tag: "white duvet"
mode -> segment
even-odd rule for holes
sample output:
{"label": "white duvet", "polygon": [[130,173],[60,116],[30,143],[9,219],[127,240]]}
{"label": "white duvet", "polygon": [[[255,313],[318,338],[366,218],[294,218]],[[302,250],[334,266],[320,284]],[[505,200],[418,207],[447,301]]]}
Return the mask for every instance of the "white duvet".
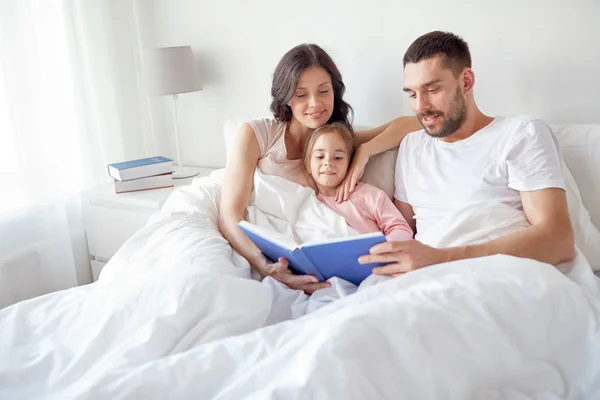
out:
{"label": "white duvet", "polygon": [[[317,293],[311,298],[268,281],[251,280],[247,262],[233,253],[216,228],[220,181],[216,175],[175,191],[162,210],[113,257],[95,284],[43,296],[0,310],[0,399],[66,399],[285,398],[504,399],[600,399],[600,299],[597,282],[581,255],[573,266],[563,266],[568,276],[547,264],[508,256],[496,256],[444,264],[422,269],[394,279],[370,277],[357,289],[336,279],[332,288]],[[257,174],[249,219],[295,235],[299,240],[354,234],[337,215],[316,201],[311,191],[282,180]],[[432,245],[444,246],[474,243],[521,228],[527,223],[521,212],[492,204],[460,212],[420,239]]]}

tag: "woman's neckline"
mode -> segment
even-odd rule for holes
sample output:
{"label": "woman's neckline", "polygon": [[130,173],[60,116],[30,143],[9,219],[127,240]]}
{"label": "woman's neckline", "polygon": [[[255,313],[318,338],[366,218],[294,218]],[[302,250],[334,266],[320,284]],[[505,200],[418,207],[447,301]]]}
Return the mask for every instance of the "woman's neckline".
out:
{"label": "woman's neckline", "polygon": [[283,139],[283,144],[285,152],[285,156],[286,160],[291,161],[302,161],[303,157],[303,145],[305,144],[305,140],[307,139],[310,134],[310,132],[306,133],[306,138],[303,138],[304,143],[300,143],[300,156],[296,158],[290,158],[287,144],[286,139],[287,138],[288,138],[292,139],[293,137],[290,132],[290,126],[292,122],[293,121],[287,121],[289,122],[285,122],[284,128]]}

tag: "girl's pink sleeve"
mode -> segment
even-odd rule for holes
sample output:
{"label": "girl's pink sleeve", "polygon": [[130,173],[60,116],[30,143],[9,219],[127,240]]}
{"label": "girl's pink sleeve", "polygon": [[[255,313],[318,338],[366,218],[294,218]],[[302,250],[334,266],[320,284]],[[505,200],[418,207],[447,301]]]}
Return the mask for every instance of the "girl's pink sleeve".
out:
{"label": "girl's pink sleeve", "polygon": [[377,192],[375,196],[375,219],[380,230],[385,234],[388,241],[400,241],[412,239],[414,234],[407,222],[400,212],[384,192],[376,188]]}

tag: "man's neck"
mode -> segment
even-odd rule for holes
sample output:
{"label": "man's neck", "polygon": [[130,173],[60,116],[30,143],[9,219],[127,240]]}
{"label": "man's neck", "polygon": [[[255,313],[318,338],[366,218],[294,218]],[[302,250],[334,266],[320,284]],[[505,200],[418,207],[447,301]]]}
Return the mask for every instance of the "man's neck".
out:
{"label": "man's neck", "polygon": [[451,143],[466,139],[474,134],[488,125],[492,122],[494,118],[483,114],[479,109],[475,108],[472,112],[468,113],[467,117],[465,121],[457,131],[446,137],[440,138],[443,142]]}

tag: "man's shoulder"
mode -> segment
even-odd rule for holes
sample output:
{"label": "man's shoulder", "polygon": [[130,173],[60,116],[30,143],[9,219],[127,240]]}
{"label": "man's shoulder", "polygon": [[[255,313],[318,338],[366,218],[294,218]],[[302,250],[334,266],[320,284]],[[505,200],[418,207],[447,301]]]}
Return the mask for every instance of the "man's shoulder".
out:
{"label": "man's shoulder", "polygon": [[495,118],[494,124],[495,128],[506,132],[510,132],[516,135],[522,134],[528,132],[535,132],[542,129],[549,129],[547,123],[539,117],[531,115],[518,115],[514,116],[499,116]]}
{"label": "man's shoulder", "polygon": [[558,150],[559,144],[549,125],[542,119],[538,117],[529,115],[521,115],[523,116],[503,117],[504,129],[499,129],[502,134],[497,137],[504,137],[503,144],[498,148],[501,152],[502,158],[505,162],[509,159],[520,159],[522,163],[527,159],[545,154],[552,154]]}
{"label": "man's shoulder", "polygon": [[414,141],[420,141],[429,137],[425,131],[425,129],[421,129],[416,131],[408,133],[405,138],[405,140]]}
{"label": "man's shoulder", "polygon": [[402,141],[400,147],[409,148],[413,148],[431,139],[424,129],[408,133]]}
{"label": "man's shoulder", "polygon": [[422,129],[407,134],[401,141],[396,159],[396,169],[401,167],[406,168],[407,165],[412,163],[416,160],[414,156],[416,154],[422,154],[423,150],[427,145],[427,141],[431,141],[431,137]]}

